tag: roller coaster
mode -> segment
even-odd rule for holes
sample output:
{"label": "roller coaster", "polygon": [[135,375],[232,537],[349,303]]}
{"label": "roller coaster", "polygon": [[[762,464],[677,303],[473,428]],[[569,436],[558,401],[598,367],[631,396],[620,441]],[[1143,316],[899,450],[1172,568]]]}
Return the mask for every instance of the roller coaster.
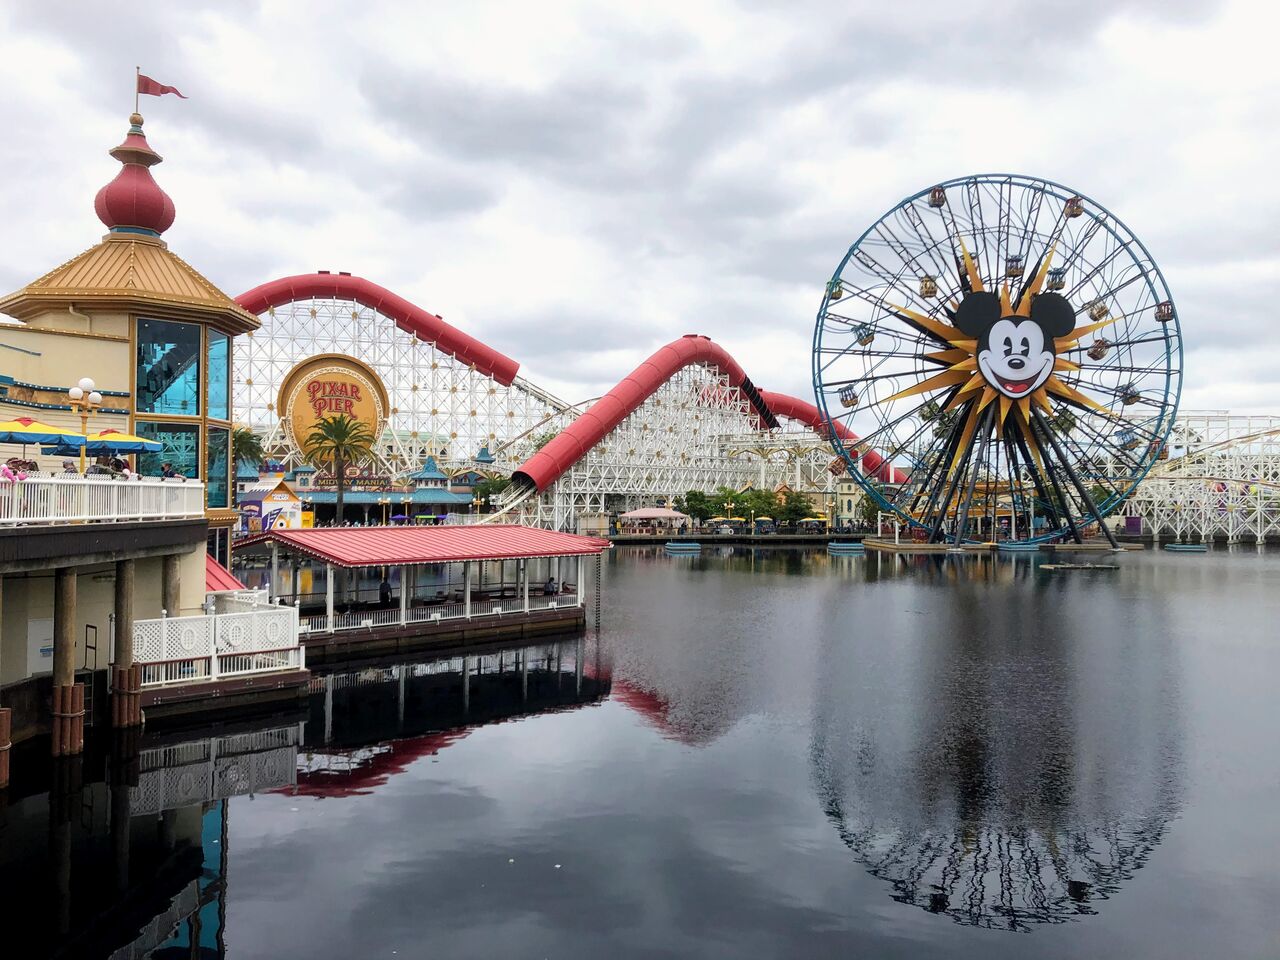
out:
{"label": "roller coaster", "polygon": [[[390,476],[406,476],[432,456],[449,478],[470,474],[513,479],[488,518],[573,530],[582,514],[628,509],[671,499],[689,490],[785,488],[823,496],[832,494],[843,462],[833,458],[820,411],[803,399],[758,389],[735,359],[720,345],[703,336],[687,335],[663,346],[604,396],[571,404],[519,375],[519,364],[376,283],[344,273],[319,273],[275,280],[242,294],[236,301],[261,318],[262,328],[236,342],[233,371],[237,421],[259,433],[269,454],[288,466],[301,465],[302,453],[290,445],[276,409],[280,385],[294,365],[317,355],[336,354],[361,359],[382,377],[390,402],[389,419],[375,449],[376,467]],[[906,476],[869,450],[862,465],[890,482]],[[843,430],[841,439],[854,444],[857,438]]]}

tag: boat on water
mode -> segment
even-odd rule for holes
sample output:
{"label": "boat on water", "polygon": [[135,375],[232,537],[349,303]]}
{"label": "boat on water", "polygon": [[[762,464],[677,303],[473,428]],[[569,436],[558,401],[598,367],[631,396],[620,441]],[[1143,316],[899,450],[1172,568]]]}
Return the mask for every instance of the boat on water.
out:
{"label": "boat on water", "polygon": [[701,544],[695,541],[668,541],[664,545],[667,552],[678,555],[688,555],[699,554],[701,551]]}
{"label": "boat on water", "polygon": [[860,542],[843,543],[837,542],[831,542],[827,544],[827,552],[832,555],[860,555],[865,553],[864,545]]}
{"label": "boat on water", "polygon": [[996,544],[997,551],[1015,553],[1038,551],[1042,546],[1037,543],[1015,542],[1001,542]]}
{"label": "boat on water", "polygon": [[1164,545],[1164,550],[1174,552],[1195,552],[1200,553],[1207,552],[1208,548],[1207,544],[1201,543],[1171,543]]}

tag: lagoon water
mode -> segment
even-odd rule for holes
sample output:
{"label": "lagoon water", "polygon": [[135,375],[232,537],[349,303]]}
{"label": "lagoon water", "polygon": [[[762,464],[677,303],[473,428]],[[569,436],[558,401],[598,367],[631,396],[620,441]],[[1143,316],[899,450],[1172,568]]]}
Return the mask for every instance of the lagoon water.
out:
{"label": "lagoon water", "polygon": [[46,954],[74,956],[379,957],[1158,957],[1273,958],[1280,955],[1280,752],[1276,745],[1280,635],[1280,555],[1243,548],[1200,555],[1124,554],[1118,571],[1039,571],[1043,557],[830,558],[816,551],[709,548],[697,559],[624,546],[606,561],[601,630],[586,637],[321,675],[301,712],[146,742],[131,782],[90,754],[79,790],[32,788],[10,800],[0,832],[0,881],[9,938],[30,929]]}

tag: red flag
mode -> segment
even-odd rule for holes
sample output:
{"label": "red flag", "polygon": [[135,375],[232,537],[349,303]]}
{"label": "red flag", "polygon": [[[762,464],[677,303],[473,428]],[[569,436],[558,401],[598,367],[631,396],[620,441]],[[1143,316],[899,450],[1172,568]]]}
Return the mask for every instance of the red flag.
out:
{"label": "red flag", "polygon": [[172,93],[183,99],[187,98],[176,87],[162,84],[145,75],[139,73],[137,77],[137,93],[146,95],[159,96]]}

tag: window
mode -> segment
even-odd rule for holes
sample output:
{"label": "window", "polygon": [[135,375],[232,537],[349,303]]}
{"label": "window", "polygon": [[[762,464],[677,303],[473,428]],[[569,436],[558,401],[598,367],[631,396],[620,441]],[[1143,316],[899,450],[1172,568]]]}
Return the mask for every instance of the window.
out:
{"label": "window", "polygon": [[229,569],[230,565],[229,546],[229,530],[225,528],[216,528],[209,531],[207,538],[207,553],[223,566]]}
{"label": "window", "polygon": [[211,508],[225,508],[229,506],[228,496],[229,456],[229,432],[227,428],[211,426],[208,431],[206,458],[206,505]]}
{"label": "window", "polygon": [[198,325],[140,318],[137,328],[136,408],[138,412],[195,417],[199,415],[201,329]]}
{"label": "window", "polygon": [[137,455],[139,473],[143,476],[161,476],[163,462],[169,462],[177,474],[194,480],[201,476],[199,453],[200,428],[198,424],[184,424],[137,422],[134,429],[138,435],[162,443],[162,450],[157,453],[141,453]]}
{"label": "window", "polygon": [[229,339],[226,335],[210,329],[207,334],[208,338],[208,417],[226,420],[230,420],[229,363]]}

